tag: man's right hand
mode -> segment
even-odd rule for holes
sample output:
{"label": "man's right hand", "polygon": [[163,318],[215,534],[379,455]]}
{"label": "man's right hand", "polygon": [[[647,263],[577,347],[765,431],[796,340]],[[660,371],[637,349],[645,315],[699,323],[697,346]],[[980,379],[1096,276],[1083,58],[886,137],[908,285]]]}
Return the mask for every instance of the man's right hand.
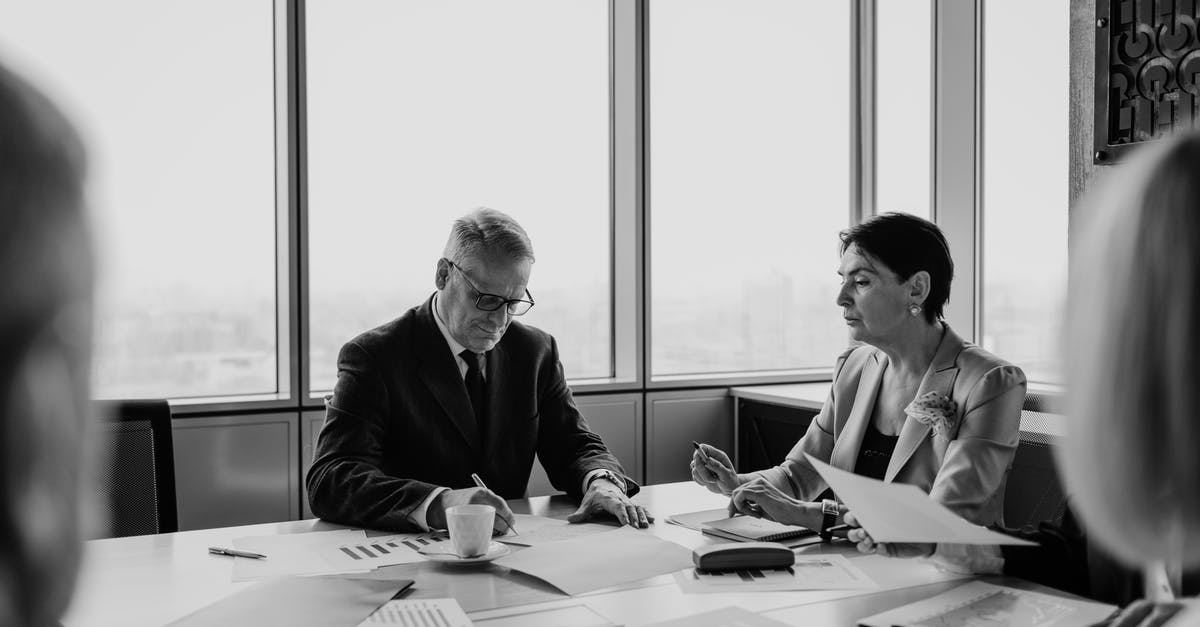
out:
{"label": "man's right hand", "polygon": [[428,526],[432,529],[447,529],[445,511],[451,507],[464,504],[479,504],[492,505],[496,511],[493,529],[498,535],[507,532],[515,520],[514,515],[504,499],[485,488],[471,487],[472,488],[456,489],[443,492],[431,502],[426,514]]}
{"label": "man's right hand", "polygon": [[699,444],[700,448],[694,451],[690,467],[693,480],[713,492],[727,496],[743,482],[726,453],[714,447],[704,444]]}

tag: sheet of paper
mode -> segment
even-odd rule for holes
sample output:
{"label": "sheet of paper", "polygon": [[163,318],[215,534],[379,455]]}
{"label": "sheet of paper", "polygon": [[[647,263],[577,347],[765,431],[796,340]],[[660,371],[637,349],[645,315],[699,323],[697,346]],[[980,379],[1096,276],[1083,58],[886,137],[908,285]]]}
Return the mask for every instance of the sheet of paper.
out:
{"label": "sheet of paper", "polygon": [[564,520],[532,515],[515,514],[515,525],[519,534],[507,534],[493,539],[508,544],[523,546],[531,546],[545,543],[578,538],[598,533],[611,531],[617,528],[612,525],[585,522],[576,524],[569,523]]}
{"label": "sheet of paper", "polygon": [[236,538],[232,541],[235,549],[265,554],[267,559],[260,559],[235,557],[233,568],[233,582],[240,582],[280,576],[330,574],[353,572],[362,572],[369,569],[353,567],[341,567],[326,560],[321,553],[321,548],[336,547],[365,541],[366,537],[362,530],[336,530],[330,531]]}
{"label": "sheet of paper", "polygon": [[755,613],[740,607],[731,606],[676,619],[654,623],[645,627],[786,627],[787,624]]}
{"label": "sheet of paper", "polygon": [[421,562],[427,559],[416,551],[431,539],[431,534],[404,534],[395,536],[367,538],[363,541],[343,544],[338,546],[322,546],[317,549],[321,556],[329,563],[340,568],[359,569],[372,569],[385,566]]}
{"label": "sheet of paper", "polygon": [[874,581],[843,555],[827,555],[797,556],[795,564],[791,567],[779,569],[751,569],[718,572],[702,571],[692,568],[676,572],[674,576],[682,591],[686,593],[778,591],[801,590],[874,589],[878,587]]}
{"label": "sheet of paper", "polygon": [[574,627],[612,627],[616,625],[585,604],[561,607],[527,610],[515,608],[513,613],[476,620],[474,622],[475,627],[560,627],[564,625],[570,625]]}
{"label": "sheet of paper", "polygon": [[981,627],[993,625],[1005,625],[1011,627],[1058,627],[1090,625],[1105,619],[1117,607],[1110,605],[1078,600],[1004,587],[976,581],[958,587],[936,596],[862,619],[859,625],[889,627],[893,625],[953,627]]}
{"label": "sheet of paper", "polygon": [[887,483],[841,470],[824,463],[809,455],[808,460],[841,500],[850,508],[866,531],[878,542],[935,542],[986,545],[1030,545],[1034,543],[996,532],[966,521],[929,497],[917,487],[907,484]]}
{"label": "sheet of paper", "polygon": [[665,517],[666,522],[698,531],[702,531],[702,524],[730,517],[727,508],[719,508],[715,509],[675,514]]}
{"label": "sheet of paper", "polygon": [[570,595],[577,594],[675,572],[691,564],[691,552],[680,545],[659,538],[646,531],[625,526],[617,529],[580,538],[532,546],[497,559],[494,563],[540,578]]}
{"label": "sheet of paper", "polygon": [[437,599],[411,600],[393,600],[388,602],[357,625],[361,627],[367,627],[375,625],[393,625],[431,627],[471,627],[472,623],[454,598],[439,598]]}
{"label": "sheet of paper", "polygon": [[317,577],[285,577],[255,584],[172,623],[170,627],[225,627],[229,625],[287,625],[291,627],[324,627],[328,625],[351,625],[361,621],[386,602],[397,592],[410,585],[411,581],[387,581],[321,576]]}

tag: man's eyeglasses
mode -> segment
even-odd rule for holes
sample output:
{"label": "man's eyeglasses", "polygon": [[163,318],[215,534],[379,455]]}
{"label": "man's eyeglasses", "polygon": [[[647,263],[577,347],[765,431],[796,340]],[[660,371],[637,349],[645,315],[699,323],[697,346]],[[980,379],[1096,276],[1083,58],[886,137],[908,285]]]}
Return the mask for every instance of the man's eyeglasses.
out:
{"label": "man's eyeglasses", "polygon": [[510,299],[503,296],[482,292],[475,286],[462,269],[449,259],[444,259],[452,268],[456,269],[476,295],[475,308],[484,311],[495,311],[502,307],[506,307],[507,313],[513,316],[520,316],[528,312],[535,304],[528,289],[524,290],[527,299]]}

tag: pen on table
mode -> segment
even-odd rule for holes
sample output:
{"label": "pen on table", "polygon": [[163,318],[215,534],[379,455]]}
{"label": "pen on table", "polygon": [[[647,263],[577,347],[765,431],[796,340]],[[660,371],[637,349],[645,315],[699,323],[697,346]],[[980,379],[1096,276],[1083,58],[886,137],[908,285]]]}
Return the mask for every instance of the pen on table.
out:
{"label": "pen on table", "polygon": [[242,557],[256,559],[265,559],[267,556],[263,554],[244,551],[220,547],[209,547],[208,550],[210,554],[219,555],[223,555],[235,557]]}
{"label": "pen on table", "polygon": [[[476,473],[471,473],[471,477],[476,486],[485,489],[490,490]],[[515,528],[513,523],[502,517],[500,518],[514,535],[520,535]]]}

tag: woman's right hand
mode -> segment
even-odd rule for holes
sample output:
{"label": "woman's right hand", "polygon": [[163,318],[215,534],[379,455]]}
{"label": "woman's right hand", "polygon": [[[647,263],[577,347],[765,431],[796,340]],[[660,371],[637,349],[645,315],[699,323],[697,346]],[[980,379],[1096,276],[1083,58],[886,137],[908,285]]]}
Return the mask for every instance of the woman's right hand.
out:
{"label": "woman's right hand", "polygon": [[847,512],[844,516],[844,522],[852,527],[847,534],[847,539],[856,544],[859,552],[868,554],[873,553],[878,553],[888,557],[901,558],[928,557],[932,556],[936,549],[937,545],[932,543],[886,543],[876,542],[861,526],[853,512]]}
{"label": "woman's right hand", "polygon": [[700,448],[694,451],[690,467],[693,480],[713,492],[727,496],[740,485],[741,481],[730,460],[726,453],[714,447],[704,444],[699,444]]}

